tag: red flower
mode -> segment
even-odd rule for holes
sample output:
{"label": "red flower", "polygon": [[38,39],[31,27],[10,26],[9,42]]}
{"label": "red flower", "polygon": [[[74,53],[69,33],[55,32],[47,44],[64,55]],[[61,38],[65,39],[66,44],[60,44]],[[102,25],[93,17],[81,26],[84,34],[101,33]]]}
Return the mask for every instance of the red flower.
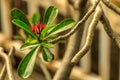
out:
{"label": "red flower", "polygon": [[31,26],[31,30],[36,34],[40,34],[42,30],[46,27],[46,24],[38,23],[34,26]]}

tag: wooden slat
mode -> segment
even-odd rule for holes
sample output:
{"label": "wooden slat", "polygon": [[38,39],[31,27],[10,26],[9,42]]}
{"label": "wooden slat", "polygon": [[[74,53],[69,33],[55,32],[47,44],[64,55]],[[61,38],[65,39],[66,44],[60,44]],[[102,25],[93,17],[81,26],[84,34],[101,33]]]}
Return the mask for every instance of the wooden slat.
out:
{"label": "wooden slat", "polygon": [[10,15],[10,8],[11,10],[10,5],[10,1],[12,0],[1,0],[1,18],[2,28],[1,26],[2,30],[3,34],[4,33],[7,38],[11,38],[12,36],[12,29]]}
{"label": "wooden slat", "polygon": [[39,12],[38,6],[39,2],[36,0],[23,0],[27,2],[27,5],[28,9],[27,7],[28,11],[28,16],[30,16],[31,17],[34,13]]}
{"label": "wooden slat", "polygon": [[[120,56],[119,59],[119,64],[118,62],[119,66],[119,80],[120,80]],[[120,53],[120,48],[119,50],[119,55]]]}
{"label": "wooden slat", "polygon": [[93,40],[93,42],[91,48],[91,71],[98,75],[99,74],[98,70],[99,62],[98,64],[99,56],[99,30],[97,28],[94,33],[95,33]]}
{"label": "wooden slat", "polygon": [[[90,73],[91,63],[91,48],[84,57],[80,60],[80,64],[81,68],[83,71],[83,72],[88,73]],[[80,46],[80,48],[84,46],[85,43],[88,30],[88,27],[91,21],[92,17],[90,17],[86,22],[84,25],[85,25],[84,28],[82,39]],[[76,17],[78,16],[77,14]],[[76,13],[77,13],[77,12],[76,11]]]}
{"label": "wooden slat", "polygon": [[[100,50],[99,55],[99,71],[100,75],[102,78],[102,80],[109,80],[109,71],[110,63],[109,65],[110,61],[110,41],[108,37],[103,29],[103,27],[100,27],[100,33],[99,40],[100,38],[99,42],[100,46],[99,44],[99,52]],[[100,26],[102,26],[101,24]]]}
{"label": "wooden slat", "polygon": [[81,59],[81,67],[82,71],[86,73],[90,73],[91,63],[91,58],[90,54],[91,56],[90,49],[85,56]]}
{"label": "wooden slat", "polygon": [[110,63],[110,80],[118,80],[119,78],[118,79],[119,75],[119,57],[120,59],[119,49],[113,40],[111,40],[111,48],[110,52],[111,50]]}

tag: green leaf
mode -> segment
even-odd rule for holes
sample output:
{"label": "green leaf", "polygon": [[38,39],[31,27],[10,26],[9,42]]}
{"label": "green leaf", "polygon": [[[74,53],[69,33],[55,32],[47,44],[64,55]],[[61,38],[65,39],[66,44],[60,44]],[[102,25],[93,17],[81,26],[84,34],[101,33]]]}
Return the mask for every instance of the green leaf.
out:
{"label": "green leaf", "polygon": [[21,50],[25,50],[25,49],[38,46],[40,44],[36,44],[24,43],[20,48]]}
{"label": "green leaf", "polygon": [[16,25],[21,28],[27,32],[32,36],[35,38],[36,38],[35,34],[32,32],[28,25],[23,22],[22,21],[17,19],[13,19],[12,22]]}
{"label": "green leaf", "polygon": [[52,6],[50,6],[46,11],[44,17],[43,23],[47,24],[51,24],[54,20],[56,17],[58,13],[58,9],[56,7]]}
{"label": "green leaf", "polygon": [[53,60],[54,58],[54,56],[52,52],[47,48],[43,47],[42,50],[42,56],[44,60],[48,62]]}
{"label": "green leaf", "polygon": [[61,32],[69,29],[73,27],[76,23],[73,19],[68,19],[63,21],[57,25],[50,31],[48,36],[54,35]]}
{"label": "green leaf", "polygon": [[41,46],[48,48],[53,48],[55,46],[53,44],[45,42],[43,42],[42,41]]}
{"label": "green leaf", "polygon": [[33,14],[32,18],[32,22],[35,26],[40,20],[40,16],[39,13],[34,13],[36,14]]}
{"label": "green leaf", "polygon": [[37,39],[31,38],[27,38],[26,42],[32,44],[33,44],[37,43]]}
{"label": "green leaf", "polygon": [[54,25],[48,25],[42,30],[41,35],[42,38],[48,33],[56,26]]}
{"label": "green leaf", "polygon": [[35,63],[35,62],[39,48],[38,46],[34,48],[23,58],[18,67],[18,75],[22,78],[27,78],[28,77],[32,74]]}
{"label": "green leaf", "polygon": [[11,15],[13,19],[17,19],[23,21],[25,24],[30,25],[29,21],[28,20],[25,15],[21,10],[15,8],[11,10]]}

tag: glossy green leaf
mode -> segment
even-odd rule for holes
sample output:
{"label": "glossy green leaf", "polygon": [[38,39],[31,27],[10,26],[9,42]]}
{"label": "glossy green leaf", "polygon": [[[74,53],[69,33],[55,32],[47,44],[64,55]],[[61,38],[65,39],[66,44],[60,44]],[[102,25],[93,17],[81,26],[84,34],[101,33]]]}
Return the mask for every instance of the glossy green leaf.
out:
{"label": "glossy green leaf", "polygon": [[40,23],[40,17],[39,13],[35,13],[32,18],[32,22],[35,26],[39,21]]}
{"label": "glossy green leaf", "polygon": [[54,58],[54,56],[52,52],[47,48],[44,48],[43,46],[42,51],[42,56],[44,60],[48,62],[53,60]]}
{"label": "glossy green leaf", "polygon": [[56,25],[48,25],[42,30],[41,35],[41,37],[43,37],[52,30],[55,26]]}
{"label": "glossy green leaf", "polygon": [[22,21],[17,19],[13,19],[12,22],[16,25],[21,28],[27,32],[32,36],[35,38],[36,38],[35,34],[32,32],[28,25],[23,22]]}
{"label": "glossy green leaf", "polygon": [[24,43],[20,48],[21,50],[25,50],[25,49],[38,46],[40,44],[36,44]]}
{"label": "glossy green leaf", "polygon": [[58,9],[56,7],[52,6],[50,6],[46,11],[44,17],[43,23],[50,24],[53,22],[56,17],[58,13]]}
{"label": "glossy green leaf", "polygon": [[48,36],[54,35],[61,32],[69,29],[73,27],[76,23],[73,19],[68,19],[63,21],[57,25],[50,31]]}
{"label": "glossy green leaf", "polygon": [[26,19],[26,15],[20,10],[15,8],[11,10],[11,13],[12,19],[17,19],[23,21],[25,24],[30,25],[30,24],[27,18]]}
{"label": "glossy green leaf", "polygon": [[39,48],[40,47],[36,47],[34,48],[23,58],[18,67],[18,75],[22,78],[26,78],[30,76],[32,74],[35,63],[35,62]]}
{"label": "glossy green leaf", "polygon": [[37,43],[37,39],[31,38],[27,38],[26,43],[34,44]]}
{"label": "glossy green leaf", "polygon": [[53,44],[45,42],[43,42],[42,41],[41,46],[48,48],[53,48],[55,46]]}

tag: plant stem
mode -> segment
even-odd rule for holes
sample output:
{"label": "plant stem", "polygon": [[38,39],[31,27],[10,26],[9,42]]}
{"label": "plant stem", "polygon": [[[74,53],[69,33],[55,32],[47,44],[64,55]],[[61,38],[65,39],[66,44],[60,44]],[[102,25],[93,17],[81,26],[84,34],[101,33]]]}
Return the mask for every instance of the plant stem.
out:
{"label": "plant stem", "polygon": [[90,48],[92,43],[92,41],[94,34],[95,29],[101,16],[103,11],[102,11],[100,6],[99,5],[96,9],[93,19],[89,27],[87,36],[85,44],[79,52],[77,52],[77,53],[73,58],[71,62],[73,65],[77,64],[81,58],[85,55]]}
{"label": "plant stem", "polygon": [[46,78],[46,80],[52,80],[51,76],[46,67],[39,56],[37,58],[39,62],[39,65],[43,72]]}
{"label": "plant stem", "polygon": [[[61,65],[62,65],[57,71],[53,79],[54,80],[68,80],[69,77],[73,67],[73,65],[71,65],[70,61],[71,63],[71,60],[75,54],[79,49],[82,37],[81,37],[83,33],[84,27],[84,22],[79,26],[83,26],[82,27],[78,27],[78,31],[77,29],[74,34],[71,36],[70,37],[68,43],[67,48],[65,52],[65,54],[62,61]],[[86,7],[85,7],[87,3],[88,0],[84,1],[81,1],[82,5],[79,7],[81,7],[80,10],[83,14],[84,13],[86,12]],[[82,19],[85,14],[84,15],[82,14],[78,17],[81,19]]]}
{"label": "plant stem", "polygon": [[7,54],[3,52],[3,50],[4,49],[0,48],[0,57],[2,57],[5,61],[5,63],[7,70],[9,80],[14,80],[13,74],[12,71],[12,66],[11,61],[9,56],[7,56]]}
{"label": "plant stem", "polygon": [[[7,72],[6,69],[6,65],[4,64],[0,74],[0,80],[4,80]],[[14,47],[11,47],[11,48],[8,55],[10,57],[12,57],[12,53],[13,54],[15,50],[14,51]]]}
{"label": "plant stem", "polygon": [[120,34],[114,32],[111,27],[109,20],[107,18],[104,13],[103,14],[100,20],[103,25],[104,29],[110,38],[114,40],[119,48],[120,48]]}
{"label": "plant stem", "polygon": [[97,6],[100,1],[101,0],[98,0],[94,3],[96,4],[93,4],[92,8],[88,11],[82,19],[75,25],[71,31],[64,35],[59,36],[56,38],[48,42],[54,43],[62,39],[66,38],[70,36],[79,29],[80,26],[79,25],[83,24],[88,18],[95,10]]}
{"label": "plant stem", "polygon": [[120,15],[120,9],[116,6],[107,0],[102,0],[102,1],[107,7],[111,9],[115,12]]}

